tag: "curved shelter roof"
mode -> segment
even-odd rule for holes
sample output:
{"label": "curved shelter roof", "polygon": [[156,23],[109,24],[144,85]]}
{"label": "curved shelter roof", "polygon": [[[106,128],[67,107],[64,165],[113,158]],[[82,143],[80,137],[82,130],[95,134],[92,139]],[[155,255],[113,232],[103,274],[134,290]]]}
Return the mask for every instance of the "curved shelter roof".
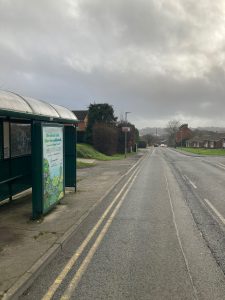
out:
{"label": "curved shelter roof", "polygon": [[62,106],[52,104],[39,100],[28,97],[25,97],[15,93],[7,91],[0,90],[0,115],[6,116],[21,117],[31,119],[48,120],[52,121],[63,122],[76,123],[78,120],[72,111]]}

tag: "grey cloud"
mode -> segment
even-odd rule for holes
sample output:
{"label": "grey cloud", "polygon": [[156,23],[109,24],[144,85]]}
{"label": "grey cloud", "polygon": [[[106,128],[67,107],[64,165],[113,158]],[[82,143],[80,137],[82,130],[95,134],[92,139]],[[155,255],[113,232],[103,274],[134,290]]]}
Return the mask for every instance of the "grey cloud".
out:
{"label": "grey cloud", "polygon": [[0,0],[0,87],[67,106],[72,109],[86,108],[91,101],[107,101],[112,104],[118,113],[131,110],[130,118],[137,122],[137,126],[149,126],[179,116],[202,123],[207,119],[212,124],[225,117],[225,77],[224,66],[225,32],[223,18],[225,11],[225,3],[221,0],[214,2],[207,0],[194,1],[170,0],[122,0],[107,1],[99,0],[50,0],[32,1]]}

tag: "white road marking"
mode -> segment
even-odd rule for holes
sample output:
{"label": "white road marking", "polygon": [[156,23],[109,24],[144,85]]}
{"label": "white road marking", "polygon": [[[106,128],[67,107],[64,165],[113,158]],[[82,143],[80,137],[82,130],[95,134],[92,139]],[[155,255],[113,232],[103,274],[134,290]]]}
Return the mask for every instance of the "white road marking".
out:
{"label": "white road marking", "polygon": [[195,299],[197,300],[198,298],[198,296],[196,288],[194,284],[190,269],[187,257],[186,257],[183,246],[181,240],[180,235],[177,224],[175,215],[174,208],[171,195],[170,192],[168,180],[166,174],[164,174],[166,183],[166,188],[169,198],[170,205],[172,213],[173,221],[176,232],[177,237],[181,251],[181,252],[183,256],[186,267],[190,280],[193,290]]}
{"label": "white road marking", "polygon": [[221,166],[225,167],[225,164],[219,163]]}
{"label": "white road marking", "polygon": [[225,170],[225,165],[221,163],[216,164],[217,166]]}
{"label": "white road marking", "polygon": [[85,239],[71,258],[56,279],[42,299],[43,300],[48,300],[52,299],[53,296],[56,291],[68,273],[72,268],[92,238],[97,231],[100,226],[105,219],[112,207],[121,195],[130,182],[135,176],[136,179],[135,175],[138,174],[140,169],[139,168],[134,171],[134,172],[128,180],[124,185],[120,191],[113,200],[102,215],[99,220],[96,224],[91,230]]}
{"label": "white road marking", "polygon": [[[57,277],[46,293],[43,297],[42,300],[51,300],[54,295],[56,291],[59,287],[80,256],[102,223],[105,219],[112,207],[121,195],[132,179],[134,180],[140,172],[141,166],[138,166],[138,167],[133,173],[124,185],[120,191],[113,200],[102,215],[99,220],[96,224],[90,231],[85,239],[82,243],[78,248],[59,275]],[[124,176],[128,175],[137,165],[142,163],[144,159],[150,157],[154,152],[154,151],[145,156],[134,165]]]}
{"label": "white road marking", "polygon": [[208,199],[204,199],[204,200],[207,204],[214,212],[224,225],[225,225],[225,219],[219,212],[212,204]]}
{"label": "white road marking", "polygon": [[190,184],[196,189],[197,189],[197,186],[190,180],[189,179]]}
{"label": "white road marking", "polygon": [[123,202],[131,188],[138,175],[140,171],[140,169],[135,176],[127,189],[109,217],[106,223],[102,229],[93,245],[77,271],[72,279],[64,293],[60,299],[63,300],[70,300],[75,290],[83,275],[87,269],[94,255],[99,247],[99,246],[107,232]]}
{"label": "white road marking", "polygon": [[190,180],[188,176],[184,175],[183,177],[187,178],[186,179],[187,181],[188,179],[188,181],[193,187],[193,188],[197,189],[197,187],[194,182]]}

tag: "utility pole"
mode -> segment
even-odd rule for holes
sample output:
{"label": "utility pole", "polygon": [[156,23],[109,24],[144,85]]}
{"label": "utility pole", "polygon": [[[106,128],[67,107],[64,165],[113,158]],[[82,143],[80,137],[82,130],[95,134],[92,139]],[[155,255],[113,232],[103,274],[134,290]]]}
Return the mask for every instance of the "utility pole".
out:
{"label": "utility pole", "polygon": [[[125,159],[127,156],[127,129],[125,132]],[[127,126],[127,114],[131,113],[129,112],[125,112],[125,118],[126,128]]]}

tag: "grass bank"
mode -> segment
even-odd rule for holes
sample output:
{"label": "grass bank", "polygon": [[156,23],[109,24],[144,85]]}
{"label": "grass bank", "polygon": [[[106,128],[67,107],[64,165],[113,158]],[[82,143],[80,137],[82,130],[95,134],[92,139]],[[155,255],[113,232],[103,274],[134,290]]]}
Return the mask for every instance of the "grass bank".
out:
{"label": "grass bank", "polygon": [[[124,158],[124,154],[116,154],[112,156],[108,156],[94,149],[91,145],[85,144],[77,144],[77,157],[80,158],[94,159],[102,161],[119,160]],[[129,154],[127,155],[131,155],[133,154]]]}
{"label": "grass bank", "polygon": [[225,156],[225,149],[212,149],[196,148],[183,148],[179,147],[178,149],[183,151],[195,154],[204,155],[209,155],[214,156],[212,155],[221,156]]}
{"label": "grass bank", "polygon": [[95,163],[85,162],[81,161],[77,161],[77,168],[81,169],[82,168],[88,168],[93,167],[97,164]]}

